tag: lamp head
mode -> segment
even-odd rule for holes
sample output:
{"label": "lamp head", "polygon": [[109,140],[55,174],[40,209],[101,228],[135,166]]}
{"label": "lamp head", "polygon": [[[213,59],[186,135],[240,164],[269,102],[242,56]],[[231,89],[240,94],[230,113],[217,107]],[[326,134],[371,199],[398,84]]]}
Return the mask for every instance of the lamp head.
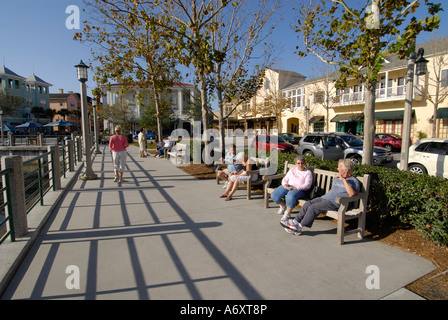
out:
{"label": "lamp head", "polygon": [[78,80],[83,83],[87,82],[88,78],[88,74],[87,70],[90,68],[81,60],[79,64],[74,66],[77,68],[77,72]]}

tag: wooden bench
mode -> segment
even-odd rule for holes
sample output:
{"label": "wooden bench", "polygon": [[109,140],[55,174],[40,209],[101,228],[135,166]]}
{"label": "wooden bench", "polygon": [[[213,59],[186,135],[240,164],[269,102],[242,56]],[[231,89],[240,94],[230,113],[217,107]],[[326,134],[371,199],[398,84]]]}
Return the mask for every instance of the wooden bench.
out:
{"label": "wooden bench", "polygon": [[[359,238],[363,238],[365,235],[365,227],[366,213],[368,198],[370,179],[370,175],[366,174],[362,177],[358,176],[356,178],[361,182],[360,191],[354,197],[337,197],[336,202],[340,204],[338,211],[328,211],[322,213],[327,216],[337,220],[337,240],[339,244],[344,244],[344,235],[356,232]],[[318,186],[325,194],[330,190],[335,172],[318,169],[312,169],[314,181],[313,182],[313,187]],[[294,165],[287,162],[286,161],[283,173],[269,176],[263,176],[264,183],[264,192],[265,208],[269,207],[270,196],[275,189],[270,186],[272,182],[277,179],[282,179],[286,174],[290,168],[294,167]],[[345,221],[351,220],[353,219],[358,219],[358,225],[357,229],[352,230],[345,232]],[[306,201],[311,199],[299,199],[297,207],[300,207],[304,205]]]}
{"label": "wooden bench", "polygon": [[[260,169],[269,165],[269,158],[257,158],[251,157],[250,159],[256,164],[258,169],[256,170],[250,170],[246,172],[249,174],[249,178],[247,182],[248,183],[243,183],[239,185],[239,187],[248,189],[247,190],[247,199],[250,200],[252,195],[251,191],[253,186],[260,185],[264,185],[265,182],[260,174]],[[220,182],[220,178],[218,177],[218,173],[223,171],[222,168],[222,164],[218,164],[218,166],[216,170],[216,183],[219,184]],[[258,178],[254,181],[250,181],[252,180],[252,177],[256,174],[258,174]]]}
{"label": "wooden bench", "polygon": [[174,164],[178,165],[178,161],[179,159],[181,164],[185,162],[185,157],[187,150],[187,145],[185,144],[180,143],[176,143],[167,153],[168,156],[173,158],[174,160]]}

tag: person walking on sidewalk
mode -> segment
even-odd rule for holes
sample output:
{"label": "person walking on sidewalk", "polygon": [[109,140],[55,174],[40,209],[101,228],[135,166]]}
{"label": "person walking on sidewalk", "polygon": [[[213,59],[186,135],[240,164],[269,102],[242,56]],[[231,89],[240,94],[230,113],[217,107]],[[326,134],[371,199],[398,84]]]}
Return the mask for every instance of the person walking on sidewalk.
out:
{"label": "person walking on sidewalk", "polygon": [[111,136],[109,143],[109,147],[112,153],[112,157],[114,166],[114,173],[115,175],[114,182],[122,182],[123,178],[123,173],[125,168],[126,162],[126,150],[129,145],[128,141],[126,137],[122,135],[122,129],[118,125],[115,129],[115,135]]}

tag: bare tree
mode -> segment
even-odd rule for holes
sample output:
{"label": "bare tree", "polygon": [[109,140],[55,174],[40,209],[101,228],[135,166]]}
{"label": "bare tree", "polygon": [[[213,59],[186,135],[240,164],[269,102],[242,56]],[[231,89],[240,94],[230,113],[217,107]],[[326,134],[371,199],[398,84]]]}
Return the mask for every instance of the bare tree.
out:
{"label": "bare tree", "polygon": [[340,88],[346,88],[348,78],[358,79],[363,85],[365,89],[363,164],[373,164],[373,154],[375,127],[375,88],[378,74],[382,67],[383,57],[391,53],[398,53],[400,58],[404,58],[413,48],[416,36],[423,31],[431,31],[439,26],[440,19],[437,13],[442,10],[441,5],[424,0],[429,16],[417,21],[411,20],[405,28],[401,27],[410,13],[414,13],[420,2],[416,0],[409,2],[405,0],[367,0],[363,3],[349,3],[344,0],[310,0],[309,6],[303,5],[300,9],[300,15],[296,30],[302,37],[304,49],[299,51],[299,57],[304,56],[310,52],[320,58],[323,62],[339,67],[340,77],[336,85]]}
{"label": "bare tree", "polygon": [[[426,53],[433,56],[432,63],[428,64],[427,76],[428,82],[428,89],[427,99],[433,106],[433,110],[432,137],[435,138],[437,134],[437,117],[439,105],[444,102],[448,95],[448,52],[447,48],[441,48],[438,41],[436,41],[436,33],[432,42],[431,52]],[[429,92],[435,92],[432,94]]]}
{"label": "bare tree", "polygon": [[[216,24],[222,26],[213,31],[211,38],[213,49],[222,53],[224,58],[215,61],[215,67],[209,77],[211,90],[216,90],[219,110],[219,127],[221,136],[224,141],[224,122],[241,104],[245,104],[256,92],[260,86],[263,78],[265,66],[269,63],[266,59],[259,64],[253,63],[253,53],[255,48],[263,49],[266,38],[272,33],[273,22],[277,19],[271,19],[279,5],[279,0],[260,0],[255,6],[252,0],[235,2],[231,7],[226,8],[214,17]],[[225,102],[232,102],[234,106],[231,111],[224,115]],[[262,55],[267,59],[270,55],[264,50],[266,54]],[[221,146],[224,154],[224,143]]]}

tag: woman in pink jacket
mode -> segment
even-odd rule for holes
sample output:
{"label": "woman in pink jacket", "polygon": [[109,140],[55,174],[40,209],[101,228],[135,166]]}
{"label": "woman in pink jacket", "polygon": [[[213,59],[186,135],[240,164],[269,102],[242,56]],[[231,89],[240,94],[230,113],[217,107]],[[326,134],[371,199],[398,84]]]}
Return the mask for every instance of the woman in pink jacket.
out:
{"label": "woman in pink jacket", "polygon": [[126,163],[126,158],[127,152],[126,150],[129,145],[126,137],[122,135],[122,129],[118,125],[115,129],[115,135],[110,137],[109,143],[109,147],[112,152],[112,156],[113,160],[115,177],[113,182],[118,182],[116,181],[122,182],[123,173]]}
{"label": "woman in pink jacket", "polygon": [[292,210],[297,204],[298,200],[304,198],[311,187],[313,182],[313,176],[311,171],[305,167],[305,159],[301,156],[297,156],[294,161],[296,166],[290,169],[282,181],[282,185],[275,189],[270,198],[281,207],[277,213],[285,216],[289,216]]}

